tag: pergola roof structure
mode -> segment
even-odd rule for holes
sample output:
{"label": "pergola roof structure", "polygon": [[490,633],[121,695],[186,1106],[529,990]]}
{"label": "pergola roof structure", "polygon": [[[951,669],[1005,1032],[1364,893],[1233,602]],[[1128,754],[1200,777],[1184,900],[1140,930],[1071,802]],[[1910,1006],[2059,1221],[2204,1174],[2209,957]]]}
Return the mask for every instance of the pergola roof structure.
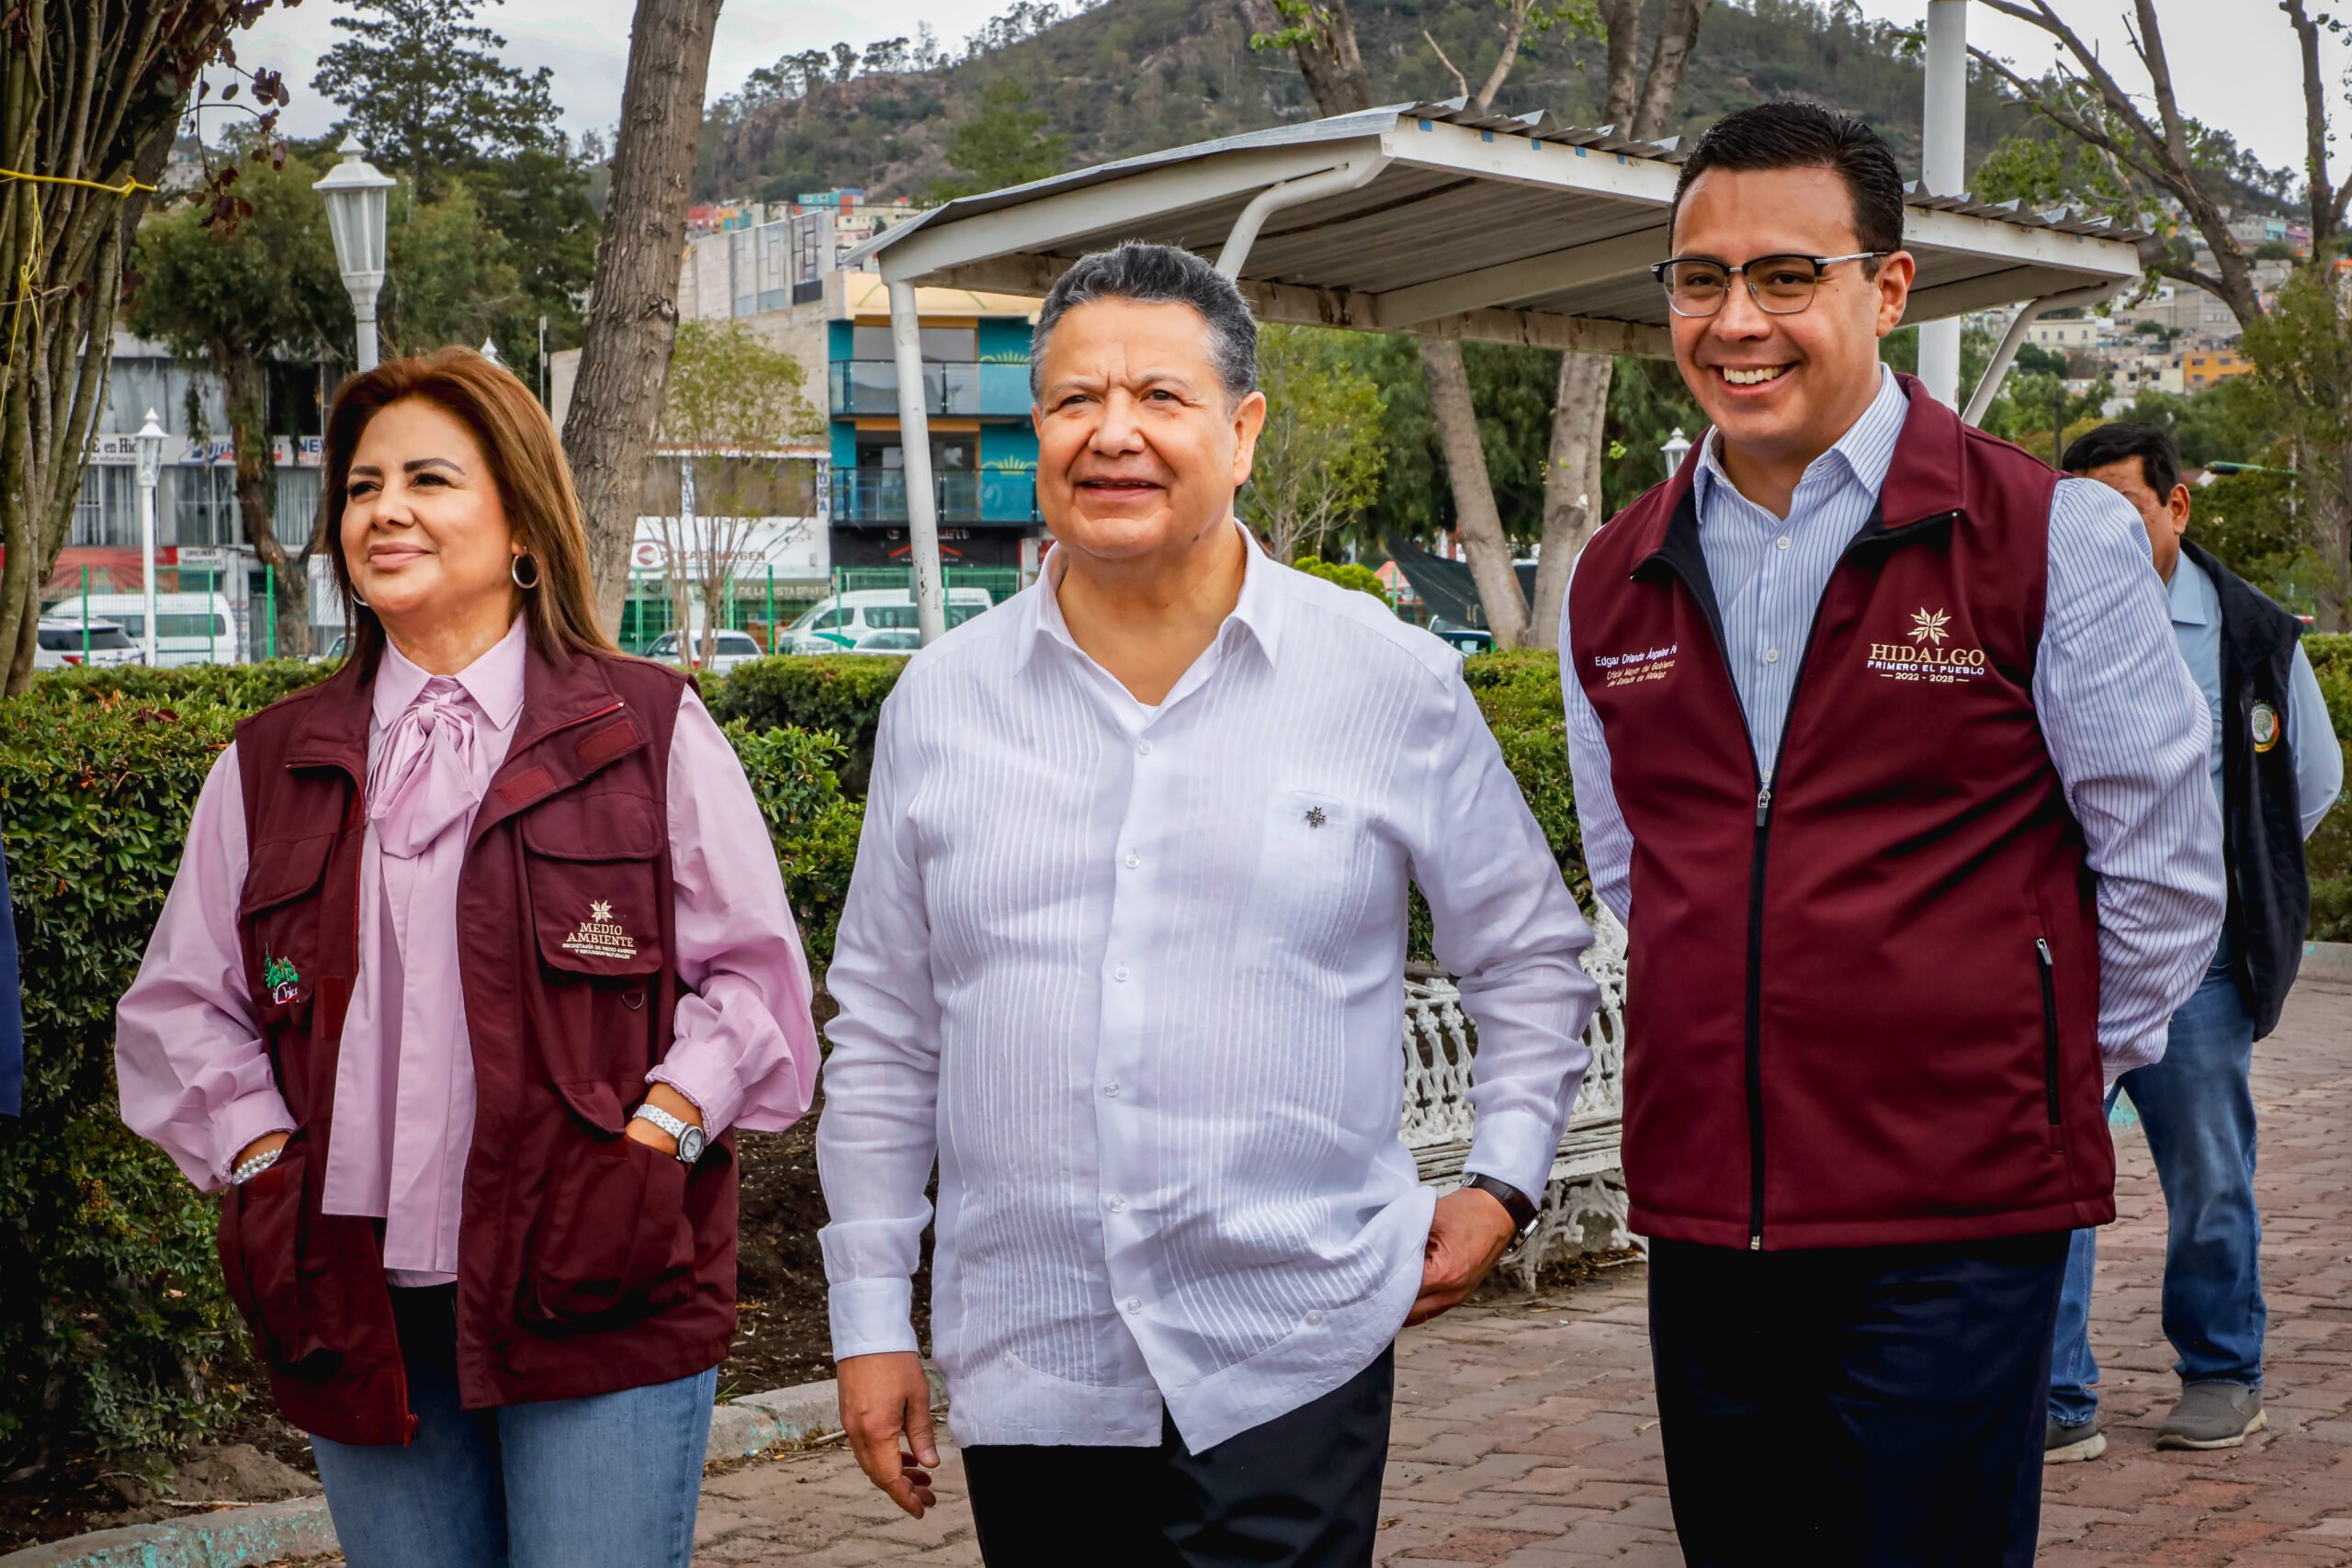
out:
{"label": "pergola roof structure", "polygon": [[[873,238],[850,259],[874,258],[891,293],[920,606],[938,582],[929,473],[911,287],[945,285],[1040,297],[1080,256],[1135,238],[1214,254],[1264,321],[1659,357],[1669,355],[1667,303],[1647,267],[1668,254],[1668,216],[1683,147],[1557,124],[1546,114],[1513,117],[1479,113],[1455,101],[1388,106],[1130,158],[952,202]],[[1906,321],[1931,320],[2007,304],[2026,303],[1968,411],[1978,418],[2034,313],[2108,297],[2142,275],[2135,234],[2096,217],[1932,196],[1915,187],[1906,201],[1905,243],[1919,264]]]}

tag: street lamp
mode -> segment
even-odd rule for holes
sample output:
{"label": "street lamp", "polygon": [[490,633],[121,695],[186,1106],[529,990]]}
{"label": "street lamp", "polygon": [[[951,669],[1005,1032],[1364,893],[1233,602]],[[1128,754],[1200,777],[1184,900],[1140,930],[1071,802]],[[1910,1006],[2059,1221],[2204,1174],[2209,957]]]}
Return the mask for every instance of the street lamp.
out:
{"label": "street lamp", "polygon": [[1676,474],[1692,445],[1680,428],[1677,426],[1660,448],[1666,461],[1667,477],[1670,479]]}
{"label": "street lamp", "polygon": [[2228,460],[2215,460],[2207,464],[2203,472],[2196,482],[2199,488],[2209,488],[2217,477],[2246,473],[2263,473],[2299,478],[2298,470]]}
{"label": "street lamp", "polygon": [[144,614],[143,634],[145,660],[151,668],[157,666],[157,490],[165,434],[152,408],[136,437],[136,469],[141,499]]}
{"label": "street lamp", "polygon": [[503,367],[503,362],[496,348],[493,338],[486,337],[480,353],[492,364]]}
{"label": "street lamp", "polygon": [[363,149],[356,137],[348,134],[339,149],[344,160],[312,186],[324,199],[339,270],[352,300],[356,324],[356,368],[363,373],[378,367],[376,307],[386,269],[388,192],[398,183],[363,160]]}

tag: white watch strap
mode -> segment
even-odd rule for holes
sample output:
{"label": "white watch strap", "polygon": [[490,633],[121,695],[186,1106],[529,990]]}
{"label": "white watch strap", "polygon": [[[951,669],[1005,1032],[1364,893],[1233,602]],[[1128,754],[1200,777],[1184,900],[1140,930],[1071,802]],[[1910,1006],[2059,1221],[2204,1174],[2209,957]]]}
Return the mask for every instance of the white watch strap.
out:
{"label": "white watch strap", "polygon": [[682,1140],[691,1124],[650,1103],[641,1105],[634,1111],[634,1118],[646,1120],[675,1140]]}

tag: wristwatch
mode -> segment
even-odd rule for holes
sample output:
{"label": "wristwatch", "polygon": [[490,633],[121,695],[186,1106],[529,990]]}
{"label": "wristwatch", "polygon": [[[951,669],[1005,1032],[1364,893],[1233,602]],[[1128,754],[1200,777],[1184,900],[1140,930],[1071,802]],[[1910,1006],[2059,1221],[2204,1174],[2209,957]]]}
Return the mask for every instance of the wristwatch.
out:
{"label": "wristwatch", "polygon": [[1540,1213],[1534,1202],[1514,1187],[1486,1174],[1475,1174],[1464,1180],[1464,1189],[1476,1189],[1486,1191],[1498,1200],[1509,1213],[1517,1237],[1523,1239],[1535,1224]]}
{"label": "wristwatch", "polygon": [[633,1114],[634,1119],[643,1119],[676,1140],[675,1157],[683,1164],[690,1166],[696,1162],[707,1145],[707,1135],[703,1128],[684,1121],[648,1102],[639,1105]]}

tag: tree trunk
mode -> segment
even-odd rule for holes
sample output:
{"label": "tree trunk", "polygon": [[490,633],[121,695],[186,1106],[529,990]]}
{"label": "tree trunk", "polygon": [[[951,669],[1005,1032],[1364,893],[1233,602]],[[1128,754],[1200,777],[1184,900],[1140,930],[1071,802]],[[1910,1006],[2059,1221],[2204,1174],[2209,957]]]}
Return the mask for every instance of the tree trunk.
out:
{"label": "tree trunk", "polygon": [[2324,466],[2306,460],[2301,484],[2315,513],[2305,531],[2325,570],[2315,589],[2315,629],[2327,634],[2352,631],[2352,444],[2343,444],[2335,450],[2333,474],[2321,471]]}
{"label": "tree trunk", "polygon": [[1504,534],[1487,470],[1469,386],[1459,345],[1451,341],[1424,339],[1419,345],[1456,512],[1456,527],[1497,647],[1519,647],[1527,632],[1527,606],[1516,576],[1511,547]]}
{"label": "tree trunk", "polygon": [[608,633],[618,631],[645,468],[663,402],[676,324],[680,254],[712,39],[720,0],[638,0],[608,205],[600,238],[575,390],[563,434],[586,521],[598,609]]}
{"label": "tree trunk", "polygon": [[1564,353],[1557,383],[1544,489],[1544,529],[1530,627],[1530,645],[1546,649],[1556,648],[1563,605],[1572,567],[1602,510],[1606,408],[1613,375],[1613,360],[1606,355]]}
{"label": "tree trunk", "polygon": [[1313,20],[1294,28],[1281,14],[1272,0],[1241,0],[1245,17],[1257,34],[1271,36],[1289,35],[1293,52],[1320,112],[1326,116],[1356,112],[1370,107],[1373,102],[1347,0],[1324,0],[1313,7]]}
{"label": "tree trunk", "polygon": [[[254,657],[273,649],[277,657],[306,657],[310,652],[308,581],[304,565],[290,558],[275,528],[276,475],[265,426],[266,415],[262,366],[250,355],[216,343],[210,355],[221,382],[233,453],[235,491],[245,534],[264,565],[269,568],[274,587],[273,623],[255,622],[248,627],[248,649]],[[274,637],[265,636],[265,626],[275,624]]]}
{"label": "tree trunk", "polygon": [[[1530,636],[1534,646],[1555,648],[1565,595],[1573,563],[1604,507],[1600,466],[1606,451],[1606,412],[1614,362],[1605,356],[1564,354],[1556,394],[1545,483],[1544,527]],[[1696,34],[1713,0],[1667,0],[1645,75],[1640,68],[1641,0],[1606,0],[1600,13],[1608,46],[1606,118],[1630,136],[1653,140],[1664,134],[1695,48]]]}

